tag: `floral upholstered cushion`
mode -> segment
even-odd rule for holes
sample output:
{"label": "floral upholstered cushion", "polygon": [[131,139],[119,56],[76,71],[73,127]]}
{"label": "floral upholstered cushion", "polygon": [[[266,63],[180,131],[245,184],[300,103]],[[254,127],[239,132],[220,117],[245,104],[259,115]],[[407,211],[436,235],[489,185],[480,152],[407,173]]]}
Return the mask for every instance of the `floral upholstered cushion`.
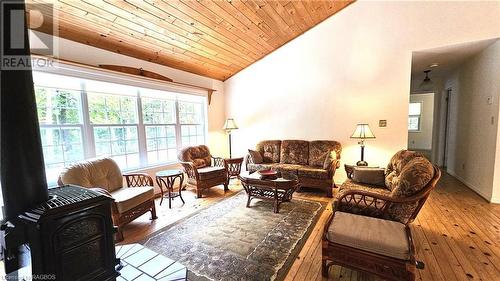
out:
{"label": "floral upholstered cushion", "polygon": [[[408,197],[418,193],[421,190],[429,183],[434,176],[434,167],[423,155],[417,152],[405,150],[401,150],[393,156],[386,170],[386,185],[391,191],[391,196],[396,198],[401,197]],[[406,223],[418,206],[418,202],[413,203],[393,204],[389,209],[386,218]]]}
{"label": "floral upholstered cushion", "polygon": [[340,159],[342,148],[341,144],[336,141],[319,140],[315,141],[311,141],[309,144],[309,166],[323,167],[325,160],[333,150],[335,153],[335,158]]}
{"label": "floral upholstered cushion", "polygon": [[404,166],[402,168],[401,172],[394,177],[392,182],[393,186],[392,190],[391,195],[395,197],[408,197],[415,194],[425,187],[431,180],[434,175],[434,168],[430,161],[423,157],[416,157],[411,160]]}
{"label": "floral upholstered cushion", "polygon": [[329,178],[329,174],[327,170],[320,168],[309,166],[302,166],[298,169],[298,173],[299,177],[305,177],[319,179],[325,179],[325,180]]}
{"label": "floral upholstered cushion", "polygon": [[399,176],[404,166],[413,159],[417,157],[424,157],[422,154],[414,151],[401,150],[394,154],[389,163],[386,169],[386,176],[385,181],[386,187],[392,190],[399,184]]}
{"label": "floral upholstered cushion", "polygon": [[309,156],[309,142],[301,140],[283,140],[281,146],[280,163],[287,164],[292,164],[307,165]]}
{"label": "floral upholstered cushion", "polygon": [[207,166],[205,160],[203,159],[193,159],[192,164],[193,162],[193,165],[197,168],[202,168]]}
{"label": "floral upholstered cushion", "polygon": [[270,169],[277,165],[278,164],[269,163],[265,163],[257,164],[249,163],[247,166],[247,168],[249,172],[253,172],[261,170],[265,170]]}
{"label": "floral upholstered cushion", "polygon": [[208,147],[204,145],[200,145],[198,146],[194,146],[186,147],[181,150],[178,155],[178,159],[181,161],[186,162],[191,162],[197,167],[203,167],[210,166],[211,164],[211,155]]}
{"label": "floral upholstered cushion", "polygon": [[253,163],[255,164],[259,164],[263,163],[263,158],[259,151],[255,151],[255,150],[248,149],[249,154]]}
{"label": "floral upholstered cushion", "polygon": [[345,191],[352,190],[357,190],[371,192],[386,196],[390,196],[391,195],[391,191],[386,188],[379,186],[371,184],[366,184],[358,183],[354,181],[351,179],[347,179],[340,187],[338,191],[338,196],[342,195]]}
{"label": "floral upholstered cushion", "polygon": [[297,175],[297,171],[302,167],[302,165],[292,164],[281,164],[281,163],[273,166],[273,170],[275,170],[279,172],[284,172],[291,173]]}
{"label": "floral upholstered cushion", "polygon": [[265,140],[267,141],[262,141],[257,144],[256,149],[258,151],[259,151],[263,158],[263,163],[279,163],[280,161],[280,157],[281,141],[279,140]]}

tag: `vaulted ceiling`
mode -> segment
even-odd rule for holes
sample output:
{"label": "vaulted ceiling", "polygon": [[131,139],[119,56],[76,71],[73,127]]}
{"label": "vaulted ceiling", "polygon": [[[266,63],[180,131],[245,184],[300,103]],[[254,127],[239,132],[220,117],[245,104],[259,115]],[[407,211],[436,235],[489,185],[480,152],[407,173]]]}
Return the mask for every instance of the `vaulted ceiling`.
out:
{"label": "vaulted ceiling", "polygon": [[[53,2],[56,13],[54,17],[58,20],[58,36],[74,41],[197,74],[221,80],[225,80],[233,75],[349,5],[352,1],[347,1],[249,0],[141,0],[57,0]],[[41,9],[45,18],[44,25],[36,29],[51,34],[53,29],[50,9]],[[39,5],[28,5],[28,9],[40,9]],[[34,3],[47,3],[48,0],[35,0]]]}

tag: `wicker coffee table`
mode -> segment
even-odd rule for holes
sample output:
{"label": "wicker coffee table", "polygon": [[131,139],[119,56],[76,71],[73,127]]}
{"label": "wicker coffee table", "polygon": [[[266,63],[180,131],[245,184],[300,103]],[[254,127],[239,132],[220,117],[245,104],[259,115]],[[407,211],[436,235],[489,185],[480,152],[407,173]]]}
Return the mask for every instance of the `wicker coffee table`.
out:
{"label": "wicker coffee table", "polygon": [[273,178],[267,178],[263,177],[257,172],[254,173],[244,172],[238,176],[248,196],[247,207],[250,207],[250,203],[253,198],[257,198],[267,200],[274,201],[274,212],[278,214],[280,204],[284,202],[288,202],[292,199],[292,195],[299,187],[298,179],[296,175],[287,173],[278,173],[277,177]]}

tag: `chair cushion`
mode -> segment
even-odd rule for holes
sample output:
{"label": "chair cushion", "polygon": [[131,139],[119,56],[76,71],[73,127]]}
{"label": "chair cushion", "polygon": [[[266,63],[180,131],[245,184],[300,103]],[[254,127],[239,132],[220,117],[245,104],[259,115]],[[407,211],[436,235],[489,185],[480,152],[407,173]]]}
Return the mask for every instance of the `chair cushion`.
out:
{"label": "chair cushion", "polygon": [[356,167],[354,167],[353,172],[352,179],[356,182],[375,185],[385,187],[385,169],[381,168]]}
{"label": "chair cushion", "polygon": [[308,165],[316,167],[323,167],[326,158],[331,151],[335,151],[336,155],[340,156],[342,148],[340,143],[336,141],[318,140],[309,142],[309,158]]}
{"label": "chair cushion", "polygon": [[258,151],[259,151],[263,158],[263,163],[279,163],[280,161],[280,157],[281,141],[279,140],[265,140],[267,141],[262,141],[257,144],[256,149]]}
{"label": "chair cushion", "polygon": [[76,163],[65,168],[60,175],[58,181],[59,185],[72,184],[88,188],[95,187],[103,188],[109,192],[122,188],[123,184],[123,178],[120,169],[114,160],[110,158],[100,158],[96,159],[93,159]]}
{"label": "chair cushion", "polygon": [[340,193],[349,190],[358,190],[372,192],[387,196],[391,196],[391,191],[384,187],[370,184],[358,183],[354,181],[351,179],[347,179],[340,187],[338,192]]}
{"label": "chair cushion", "polygon": [[335,212],[335,215],[328,229],[327,239],[332,242],[350,247],[359,249],[370,252],[403,260],[409,260],[410,256],[409,251],[409,245],[404,224],[397,222],[375,218],[357,215],[341,212]]}
{"label": "chair cushion", "polygon": [[208,147],[204,145],[201,145],[197,146],[191,146],[183,148],[178,154],[178,158],[180,161],[187,162],[191,162],[198,168],[209,166],[211,165],[211,155]]}
{"label": "chair cushion", "polygon": [[309,142],[301,140],[283,140],[281,144],[280,163],[285,164],[292,164],[307,165],[309,156]]}
{"label": "chair cushion", "polygon": [[305,177],[319,179],[328,179],[328,171],[324,169],[310,166],[302,166],[298,169],[298,173],[299,177]]}
{"label": "chair cushion", "polygon": [[224,167],[219,167],[215,166],[213,167],[206,167],[198,169],[200,180],[206,180],[221,177],[225,177],[226,175],[226,171]]}
{"label": "chair cushion", "polygon": [[300,165],[294,164],[277,164],[273,166],[273,170],[280,172],[292,173],[293,174],[298,175],[298,169],[299,169],[304,166]]}
{"label": "chair cushion", "polygon": [[154,188],[149,186],[139,187],[122,188],[110,193],[115,200],[115,203],[117,207],[119,213],[123,213],[129,210],[150,199],[154,198]]}
{"label": "chair cushion", "polygon": [[253,172],[261,170],[265,170],[270,169],[278,165],[279,164],[267,163],[255,164],[249,163],[247,166],[247,168],[249,172]]}
{"label": "chair cushion", "polygon": [[248,149],[249,154],[253,163],[255,164],[259,164],[263,163],[263,158],[259,151],[255,151],[255,150]]}

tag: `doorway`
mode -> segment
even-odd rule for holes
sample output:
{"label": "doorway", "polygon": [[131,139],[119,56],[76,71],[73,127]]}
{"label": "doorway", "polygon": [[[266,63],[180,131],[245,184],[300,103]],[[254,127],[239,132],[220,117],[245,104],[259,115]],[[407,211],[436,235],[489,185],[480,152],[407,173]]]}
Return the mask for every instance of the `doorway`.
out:
{"label": "doorway", "polygon": [[434,92],[429,92],[427,93],[410,94],[409,106],[408,125],[408,149],[410,150],[417,151],[425,155],[430,161],[432,157],[433,141],[434,113]]}

